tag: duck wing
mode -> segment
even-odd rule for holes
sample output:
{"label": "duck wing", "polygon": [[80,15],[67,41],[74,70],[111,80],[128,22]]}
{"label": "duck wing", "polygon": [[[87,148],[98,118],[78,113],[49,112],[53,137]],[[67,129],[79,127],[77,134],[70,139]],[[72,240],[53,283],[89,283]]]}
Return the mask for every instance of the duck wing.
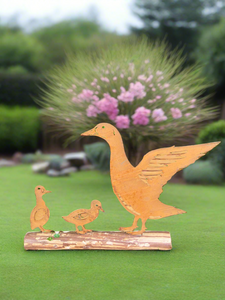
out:
{"label": "duck wing", "polygon": [[44,209],[45,208],[41,208],[37,210],[36,211],[34,215],[34,217],[35,221],[39,221],[43,219],[47,216],[49,217],[48,210]]}
{"label": "duck wing", "polygon": [[82,209],[78,210],[77,210],[75,214],[73,216],[74,219],[79,220],[85,220],[89,218],[90,216],[90,214],[86,211]]}
{"label": "duck wing", "polygon": [[221,142],[215,142],[211,143],[203,144],[189,146],[175,147],[176,146],[154,150],[148,153],[144,156],[142,160],[139,164],[135,169],[138,174],[139,178],[146,184],[159,189],[159,195],[162,191],[162,186],[166,184],[169,179],[177,172],[188,166],[193,163],[202,156],[209,151],[218,145]]}

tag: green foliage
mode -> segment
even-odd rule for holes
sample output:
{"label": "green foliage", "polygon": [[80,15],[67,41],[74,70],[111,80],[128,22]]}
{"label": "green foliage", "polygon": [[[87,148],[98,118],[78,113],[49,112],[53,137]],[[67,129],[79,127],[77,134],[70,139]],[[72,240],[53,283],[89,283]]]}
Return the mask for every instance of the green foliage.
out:
{"label": "green foliage", "polygon": [[225,82],[225,46],[224,42],[225,38],[225,19],[221,19],[220,23],[211,27],[204,29],[201,36],[199,40],[198,46],[196,50],[196,56],[199,61],[204,64],[204,70],[203,70],[205,74],[210,80],[214,80],[218,87],[223,89]]}
{"label": "green foliage", "polygon": [[207,160],[208,161],[198,161],[184,169],[183,172],[183,176],[186,182],[192,184],[205,184],[203,185],[212,184],[222,184],[222,183],[224,179],[223,174],[219,167],[211,161]]}
{"label": "green foliage", "polygon": [[11,67],[20,65],[28,71],[33,72],[39,72],[43,69],[45,65],[45,61],[46,51],[43,45],[37,40],[33,37],[18,31],[18,32],[6,33],[0,34],[0,67],[6,70]]}
{"label": "green foliage", "polygon": [[[39,98],[41,93],[40,88],[45,89],[45,84],[42,78],[38,76],[30,75],[25,75],[19,74],[15,75],[15,72],[13,75],[9,74],[1,73],[0,71],[0,104],[11,106],[19,105],[20,106],[37,106],[37,104],[34,100],[34,98]],[[12,68],[17,68],[15,67],[10,67],[8,70]]]}
{"label": "green foliage", "polygon": [[55,164],[53,165],[55,166],[51,165],[52,168],[56,167],[56,161],[58,164],[57,163],[57,167],[59,163],[60,162],[64,161],[62,157],[60,155],[50,154],[43,154],[39,151],[34,152],[36,153],[30,153],[23,155],[22,159],[22,163],[27,164],[36,163],[34,162],[39,162],[50,161],[48,162]]}
{"label": "green foliage", "polygon": [[[180,47],[184,47],[185,53],[190,59],[190,55],[195,48],[199,33],[201,27],[219,22],[221,15],[223,15],[225,7],[225,1],[220,1],[220,7],[217,6],[218,2],[217,0],[194,0],[196,1],[188,0],[181,0],[177,1],[171,0],[160,0],[156,1],[142,0],[136,0],[134,9],[133,10],[138,17],[143,21],[143,28],[133,28],[133,31],[138,34],[145,34],[152,39],[165,38],[165,36],[173,48]],[[208,50],[211,49],[212,44],[210,44]],[[207,8],[207,14],[204,12]]]}
{"label": "green foliage", "polygon": [[[196,140],[197,145],[198,144],[211,142],[220,141],[223,139],[225,139],[225,120],[220,120],[210,124],[205,127],[200,131]],[[218,146],[217,147],[218,149]]]}
{"label": "green foliage", "polygon": [[[156,141],[158,146],[163,143],[178,143],[186,137],[195,135],[203,121],[215,117],[214,109],[207,107],[205,99],[199,97],[207,84],[201,76],[201,69],[197,67],[182,69],[183,62],[180,52],[171,52],[165,44],[149,44],[145,41],[134,40],[121,42],[99,52],[98,54],[86,55],[81,53],[76,58],[72,57],[68,60],[66,65],[53,71],[49,79],[49,90],[43,97],[42,105],[45,109],[43,113],[46,117],[51,119],[53,124],[60,130],[71,135],[71,140],[75,139],[83,132],[93,127],[100,122],[108,122],[116,126],[116,121],[110,118],[105,112],[92,117],[86,114],[91,101],[79,101],[79,95],[86,90],[95,91],[99,99],[104,99],[105,94],[110,95],[118,103],[119,115],[128,115],[130,122],[129,128],[122,129],[117,127],[122,135],[127,149],[133,148],[137,154],[137,148],[147,141],[152,140]],[[166,117],[163,121],[158,122],[150,115],[149,122],[146,126],[134,125],[132,118],[133,114],[140,105],[152,111],[156,109],[163,109]],[[118,101],[122,86],[127,91],[131,84],[139,81],[146,85],[146,96],[142,99],[136,99],[132,102]],[[148,87],[149,83],[139,80],[140,75],[148,77],[150,72],[152,77],[151,82],[155,89]],[[174,118],[171,112],[172,106],[178,109],[182,112],[182,117]],[[98,82],[99,90],[92,85],[95,78]],[[102,81],[102,76],[107,77],[109,82]],[[113,80],[115,75],[118,80]],[[175,97],[174,102],[170,100]]]}
{"label": "green foliage", "polygon": [[66,57],[66,53],[76,53],[80,51],[92,52],[99,44],[103,44],[104,40],[114,37],[116,35],[111,33],[103,31],[100,25],[93,21],[82,19],[76,19],[64,21],[39,29],[31,35],[42,43],[47,51],[46,56],[50,64],[61,64],[65,61]]}
{"label": "green foliage", "polygon": [[10,153],[17,151],[33,151],[37,149],[38,143],[38,136],[40,132],[39,110],[35,108],[23,108],[17,107],[9,108],[4,106],[0,106],[0,152],[3,153],[5,152]]}
{"label": "green foliage", "polygon": [[89,144],[84,146],[85,154],[86,152],[87,157],[90,161],[95,167],[97,169],[104,172],[105,171],[109,171],[110,167],[110,150],[108,144],[103,142],[95,142],[97,143]]}

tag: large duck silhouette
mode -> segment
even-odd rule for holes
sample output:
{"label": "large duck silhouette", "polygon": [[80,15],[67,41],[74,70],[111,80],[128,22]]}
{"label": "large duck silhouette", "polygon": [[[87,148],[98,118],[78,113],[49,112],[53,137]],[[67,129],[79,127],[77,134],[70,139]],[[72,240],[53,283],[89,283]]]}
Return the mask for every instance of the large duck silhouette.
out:
{"label": "large duck silhouette", "polygon": [[[133,167],[128,160],[125,153],[122,139],[118,130],[110,124],[106,123],[100,123],[92,129],[81,134],[83,136],[97,136],[108,142],[111,151],[110,164],[110,173],[113,190],[123,207],[129,212],[135,216],[133,226],[124,228],[122,226],[119,230],[132,234],[142,234],[146,229],[145,224],[148,219],[158,219],[178,214],[186,213],[185,211],[162,203],[158,198],[162,192],[162,187],[175,173],[193,163],[199,158],[216,146],[221,142],[217,142],[190,146],[163,148],[151,151],[144,156],[138,166]],[[137,227],[137,223],[140,218],[142,221],[142,228],[138,231],[134,231]]]}

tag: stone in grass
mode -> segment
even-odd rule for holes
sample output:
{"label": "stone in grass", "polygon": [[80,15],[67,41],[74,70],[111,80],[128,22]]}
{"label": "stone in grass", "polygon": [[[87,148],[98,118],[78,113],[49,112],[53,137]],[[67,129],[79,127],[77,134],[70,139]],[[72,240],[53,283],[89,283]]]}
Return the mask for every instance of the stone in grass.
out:
{"label": "stone in grass", "polygon": [[48,162],[39,162],[41,163],[36,163],[32,165],[32,169],[34,173],[46,173],[46,172],[48,168],[50,163]]}
{"label": "stone in grass", "polygon": [[49,168],[52,169],[59,171],[65,168],[68,168],[70,165],[69,161],[68,161],[61,157],[56,157],[58,158],[54,158],[50,160]]}
{"label": "stone in grass", "polygon": [[80,169],[80,167],[86,164],[87,164],[87,160],[86,153],[84,152],[76,152],[72,153],[65,154],[63,158],[70,162],[70,163],[72,166],[77,168]]}
{"label": "stone in grass", "polygon": [[0,167],[3,167],[14,166],[15,164],[13,161],[4,159],[1,159],[0,162]]}
{"label": "stone in grass", "polygon": [[77,168],[73,167],[69,167],[71,168],[66,168],[60,171],[52,169],[50,169],[47,171],[47,175],[51,177],[55,177],[64,176],[70,175],[69,174],[77,171]]}

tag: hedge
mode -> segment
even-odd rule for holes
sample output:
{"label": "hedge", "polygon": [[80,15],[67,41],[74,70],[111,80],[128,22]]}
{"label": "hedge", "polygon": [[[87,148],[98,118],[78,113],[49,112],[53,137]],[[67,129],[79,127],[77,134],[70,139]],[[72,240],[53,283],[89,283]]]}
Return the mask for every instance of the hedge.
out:
{"label": "hedge", "polygon": [[45,88],[45,84],[43,82],[43,78],[39,76],[33,75],[27,74],[29,75],[12,75],[8,74],[0,73],[0,105],[15,106],[15,105],[24,106],[33,106],[38,107],[37,103],[35,103],[34,98],[39,98],[41,95],[41,88]]}
{"label": "hedge", "polygon": [[28,152],[36,150],[38,146],[38,142],[41,128],[40,124],[39,111],[37,108],[30,108],[12,107],[0,106],[0,153],[12,153],[17,151]]}

